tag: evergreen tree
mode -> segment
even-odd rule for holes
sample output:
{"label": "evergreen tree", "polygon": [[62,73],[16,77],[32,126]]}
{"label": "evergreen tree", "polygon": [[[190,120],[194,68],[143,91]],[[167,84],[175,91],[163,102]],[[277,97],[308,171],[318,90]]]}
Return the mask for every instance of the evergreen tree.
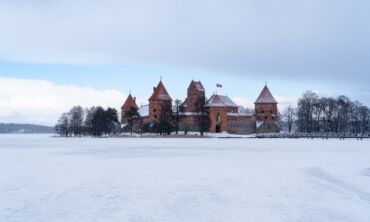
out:
{"label": "evergreen tree", "polygon": [[101,107],[100,106],[95,108],[93,113],[91,125],[91,131],[93,136],[100,136],[104,134],[106,124],[105,121],[106,121],[105,110]]}
{"label": "evergreen tree", "polygon": [[140,114],[138,113],[138,109],[133,107],[132,107],[125,112],[126,119],[127,117],[128,127],[129,125],[131,136],[133,133],[133,128],[134,124],[138,122],[140,119]]}
{"label": "evergreen tree", "polygon": [[104,132],[109,135],[113,134],[117,132],[117,127],[116,127],[119,122],[118,119],[118,113],[116,109],[108,107],[106,111],[104,113]]}
{"label": "evergreen tree", "polygon": [[158,130],[160,135],[170,135],[171,133],[174,129],[175,128],[173,122],[174,122],[173,118],[173,114],[172,107],[170,106],[163,106],[161,110],[159,121],[157,124],[158,125],[157,130]]}

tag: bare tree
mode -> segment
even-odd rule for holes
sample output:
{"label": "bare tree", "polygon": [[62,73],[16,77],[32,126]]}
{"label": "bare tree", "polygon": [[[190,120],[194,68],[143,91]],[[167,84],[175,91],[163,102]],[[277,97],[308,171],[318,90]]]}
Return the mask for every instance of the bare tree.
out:
{"label": "bare tree", "polygon": [[198,113],[197,117],[197,121],[199,130],[201,136],[204,136],[204,132],[208,131],[209,119],[206,107],[205,106],[205,98],[199,98],[199,101],[196,103],[198,107],[197,108]]}
{"label": "bare tree", "polygon": [[59,119],[57,125],[55,127],[55,131],[61,136],[63,136],[68,137],[70,133],[69,128],[70,130],[69,123],[69,118],[68,113],[63,113]]}
{"label": "bare tree", "polygon": [[370,122],[370,109],[368,107],[364,106],[360,106],[359,109],[360,128],[360,131],[362,135],[369,132]]}
{"label": "bare tree", "polygon": [[85,116],[84,127],[84,131],[85,135],[93,135],[93,121],[96,108],[97,107],[90,107],[92,108],[87,108],[85,111],[86,115]]}
{"label": "bare tree", "polygon": [[317,94],[311,91],[306,91],[299,100],[298,103],[298,108],[297,112],[298,116],[298,125],[299,129],[301,132],[310,133],[313,131],[313,112],[314,106],[317,102],[318,97]]}
{"label": "bare tree", "polygon": [[299,130],[300,132],[311,133],[311,132],[318,133],[336,133],[344,136],[348,134],[356,135],[365,134],[369,132],[370,113],[369,108],[356,101],[351,101],[347,96],[340,96],[336,99],[329,97],[322,97],[320,98],[315,94],[308,90],[299,100],[298,104],[297,115]]}
{"label": "bare tree", "polygon": [[84,111],[82,107],[80,106],[76,106],[72,108],[71,109],[68,113],[69,123],[70,121],[69,125],[71,129],[71,134],[72,132],[74,136],[81,136],[82,132],[83,132],[84,116]]}
{"label": "bare tree", "polygon": [[176,135],[178,135],[180,114],[180,106],[182,101],[178,99],[177,98],[174,102],[174,106],[173,110],[175,114],[175,127]]}
{"label": "bare tree", "polygon": [[291,133],[292,131],[293,126],[295,119],[295,114],[296,114],[295,110],[292,106],[288,106],[285,110],[283,114],[283,119],[286,124],[287,124],[288,132]]}

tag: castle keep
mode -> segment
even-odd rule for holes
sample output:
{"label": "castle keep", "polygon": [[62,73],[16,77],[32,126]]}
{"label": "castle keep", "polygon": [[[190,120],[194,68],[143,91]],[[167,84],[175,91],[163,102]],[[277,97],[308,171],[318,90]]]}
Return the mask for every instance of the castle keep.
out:
{"label": "castle keep", "polygon": [[[226,132],[236,134],[271,133],[279,132],[277,121],[278,115],[277,103],[266,84],[256,100],[254,110],[246,111],[232,101],[228,96],[222,95],[214,94],[208,99],[206,99],[206,90],[200,81],[191,81],[187,91],[187,96],[184,101],[178,108],[178,112],[173,112],[173,101],[161,80],[157,86],[153,88],[153,92],[148,100],[150,104],[138,107],[136,103],[136,99],[130,94],[124,103],[121,109],[121,122],[124,127],[127,123],[126,111],[130,109],[136,109],[140,115],[141,119],[141,124],[145,124],[149,128],[153,126],[157,123],[163,120],[172,120],[172,125],[176,120],[180,131],[199,131],[200,121],[204,121],[205,127],[208,132],[215,133]],[[136,126],[137,132],[140,127]]]}

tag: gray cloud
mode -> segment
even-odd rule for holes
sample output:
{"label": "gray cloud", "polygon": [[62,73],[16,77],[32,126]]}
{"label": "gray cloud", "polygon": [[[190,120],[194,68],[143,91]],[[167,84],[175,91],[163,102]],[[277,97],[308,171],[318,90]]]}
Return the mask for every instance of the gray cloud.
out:
{"label": "gray cloud", "polygon": [[41,63],[151,63],[200,68],[242,75],[265,75],[296,79],[319,78],[336,79],[369,84],[370,65],[370,26],[369,1],[321,0],[302,1],[288,0],[279,1],[269,0],[227,0],[182,1],[160,0],[156,1],[146,0],[112,0],[100,1],[96,0],[86,1],[81,0],[27,1],[0,1],[0,58],[6,60]]}

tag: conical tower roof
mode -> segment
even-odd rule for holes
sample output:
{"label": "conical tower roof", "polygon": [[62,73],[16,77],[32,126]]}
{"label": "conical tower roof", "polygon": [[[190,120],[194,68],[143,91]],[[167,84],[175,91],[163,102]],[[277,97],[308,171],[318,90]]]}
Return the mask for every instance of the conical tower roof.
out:
{"label": "conical tower roof", "polygon": [[160,81],[157,86],[158,87],[155,87],[152,95],[149,99],[149,101],[172,101],[172,99],[168,93],[165,87],[162,82],[163,81]]}
{"label": "conical tower roof", "polygon": [[277,104],[277,102],[271,93],[268,87],[267,86],[266,84],[259,96],[255,102],[255,104],[261,104],[268,103]]}
{"label": "conical tower roof", "polygon": [[138,109],[138,107],[136,103],[134,98],[133,98],[131,94],[130,93],[122,107],[123,109],[127,109],[134,108]]}

